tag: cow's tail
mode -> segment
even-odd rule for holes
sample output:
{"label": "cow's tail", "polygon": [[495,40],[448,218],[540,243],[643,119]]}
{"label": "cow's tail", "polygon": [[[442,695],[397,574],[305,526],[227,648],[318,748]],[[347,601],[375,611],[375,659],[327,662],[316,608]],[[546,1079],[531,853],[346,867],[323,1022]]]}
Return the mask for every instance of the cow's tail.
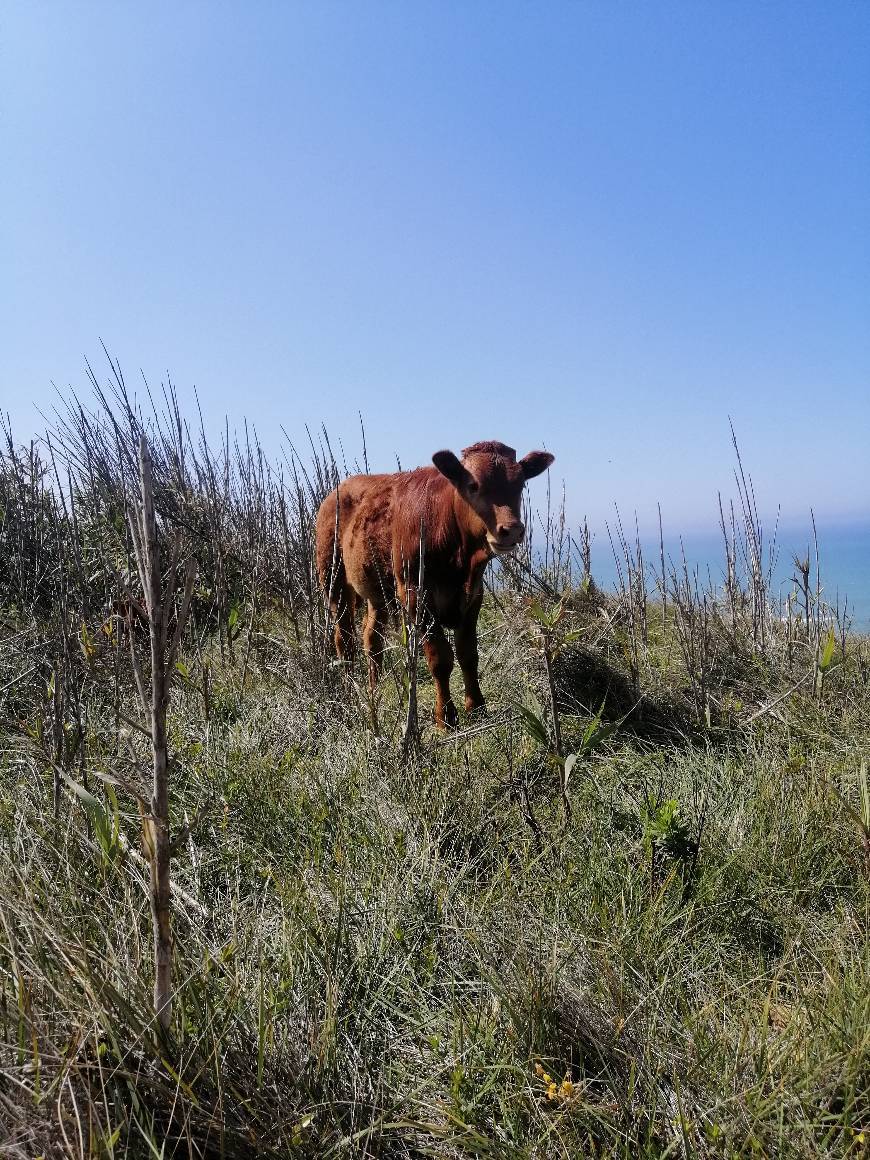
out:
{"label": "cow's tail", "polygon": [[343,561],[341,556],[339,520],[340,508],[337,489],[326,497],[318,512],[316,524],[316,566],[321,587],[328,600],[332,600],[338,587],[345,584]]}

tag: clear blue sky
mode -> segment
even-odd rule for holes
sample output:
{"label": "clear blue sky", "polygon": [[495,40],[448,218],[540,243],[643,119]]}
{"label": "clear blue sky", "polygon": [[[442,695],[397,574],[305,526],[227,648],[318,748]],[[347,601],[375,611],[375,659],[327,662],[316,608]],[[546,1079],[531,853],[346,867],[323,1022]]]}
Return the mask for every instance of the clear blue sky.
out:
{"label": "clear blue sky", "polygon": [[601,522],[616,503],[648,522],[659,499],[671,529],[712,523],[717,489],[731,486],[731,414],[763,506],[803,520],[811,503],[827,519],[870,513],[870,2],[450,3],[9,3],[0,28],[2,280],[0,284],[0,403],[24,439],[41,425],[33,406],[50,407],[53,382],[85,392],[84,356],[104,375],[101,337],[134,383],[140,367],[156,383],[169,371],[185,398],[196,384],[210,422],[251,420],[272,449],[282,423],[295,438],[322,421],[353,455],[359,448],[357,409],[365,415],[372,466],[427,462],[432,451],[488,438],[554,450],[573,513]]}

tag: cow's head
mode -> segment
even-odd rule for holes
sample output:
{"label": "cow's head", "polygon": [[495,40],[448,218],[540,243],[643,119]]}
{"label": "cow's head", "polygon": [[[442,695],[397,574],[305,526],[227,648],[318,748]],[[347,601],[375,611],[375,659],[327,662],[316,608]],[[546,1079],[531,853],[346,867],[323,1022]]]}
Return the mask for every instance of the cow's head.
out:
{"label": "cow's head", "polygon": [[509,551],[518,545],[524,537],[525,528],[520,516],[522,492],[525,482],[547,470],[555,457],[546,451],[533,451],[517,462],[515,450],[499,442],[487,441],[474,444],[463,451],[461,460],[448,450],[437,451],[433,456],[433,464],[451,483],[484,524],[489,547],[496,554]]}

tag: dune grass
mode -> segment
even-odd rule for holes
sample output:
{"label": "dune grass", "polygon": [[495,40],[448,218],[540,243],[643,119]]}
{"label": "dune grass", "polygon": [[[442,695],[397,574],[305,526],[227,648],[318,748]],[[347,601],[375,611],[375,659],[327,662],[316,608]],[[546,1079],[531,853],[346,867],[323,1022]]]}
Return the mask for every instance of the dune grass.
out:
{"label": "dune grass", "polygon": [[[105,615],[128,549],[106,497],[124,495],[123,469],[109,478],[80,471],[67,512],[53,510],[47,473],[27,474],[22,458],[4,460],[2,635],[0,649],[0,1157],[146,1157],[150,1156],[863,1157],[870,1147],[870,870],[868,641],[841,631],[827,660],[828,623],[814,604],[801,629],[771,614],[760,641],[751,599],[745,619],[697,593],[694,648],[686,648],[688,588],[638,593],[634,572],[616,597],[543,565],[524,583],[496,579],[482,619],[482,674],[491,712],[440,736],[429,724],[431,687],[420,669],[422,743],[402,757],[408,658],[397,635],[377,704],[372,706],[361,676],[330,664],[324,617],[303,571],[313,503],[333,467],[317,459],[308,479],[289,476],[285,523],[266,474],[235,475],[235,515],[218,476],[190,470],[185,493],[164,457],[163,521],[184,523],[198,553],[223,552],[206,575],[183,650],[169,714],[173,856],[174,1008],[168,1035],[153,1018],[151,926],[139,807],[128,791],[148,762],[148,739],[133,725],[135,698],[122,627]],[[196,540],[195,514],[208,509],[224,520],[220,549]]]}

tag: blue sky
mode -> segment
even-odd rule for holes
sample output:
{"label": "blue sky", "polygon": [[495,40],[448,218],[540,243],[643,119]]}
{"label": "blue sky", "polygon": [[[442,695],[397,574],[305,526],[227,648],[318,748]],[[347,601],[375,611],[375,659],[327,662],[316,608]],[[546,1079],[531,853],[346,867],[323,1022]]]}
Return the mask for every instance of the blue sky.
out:
{"label": "blue sky", "polygon": [[37,431],[56,385],[87,392],[84,357],[104,376],[100,337],[135,383],[140,367],[155,384],[169,372],[185,399],[196,384],[209,423],[252,421],[271,450],[283,425],[295,439],[322,421],[353,457],[359,449],[357,410],[364,412],[372,467],[426,463],[432,451],[488,438],[554,450],[572,514],[600,525],[616,504],[649,524],[660,500],[669,527],[691,529],[715,522],[717,489],[731,489],[730,414],[764,509],[781,502],[786,519],[805,520],[811,503],[826,521],[870,516],[870,5],[865,2],[571,3],[64,4],[6,3],[0,26],[0,129],[3,155],[0,401],[22,439]]}

